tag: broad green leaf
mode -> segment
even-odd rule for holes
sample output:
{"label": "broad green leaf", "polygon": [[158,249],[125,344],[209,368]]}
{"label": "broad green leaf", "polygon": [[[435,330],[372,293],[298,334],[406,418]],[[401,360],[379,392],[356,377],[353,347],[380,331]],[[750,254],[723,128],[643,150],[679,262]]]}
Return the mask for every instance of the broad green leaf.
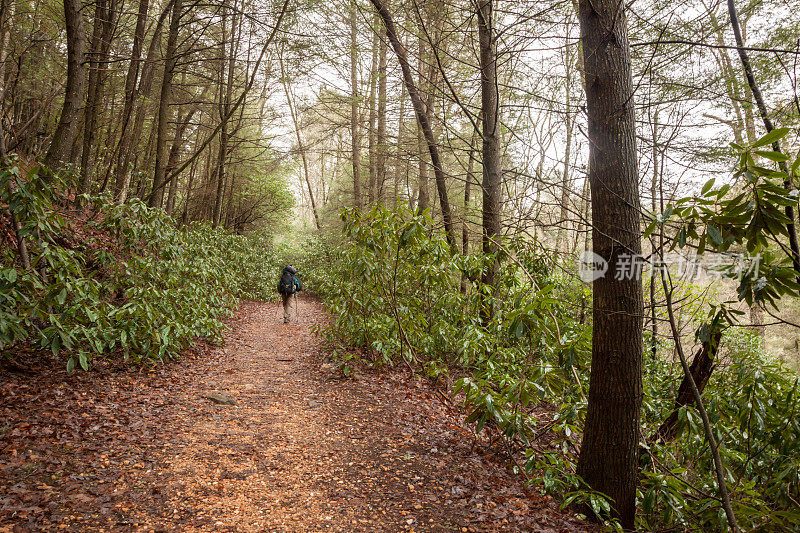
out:
{"label": "broad green leaf", "polygon": [[789,128],[777,128],[769,132],[759,139],[754,143],[753,142],[752,148],[757,148],[768,145],[783,138],[790,130]]}
{"label": "broad green leaf", "polygon": [[720,231],[716,226],[712,224],[707,224],[707,230],[708,234],[714,244],[717,246],[721,245],[723,241],[722,235]]}
{"label": "broad green leaf", "polygon": [[780,152],[770,151],[755,151],[755,153],[765,158],[775,162],[784,162],[789,160],[788,156]]}
{"label": "broad green leaf", "polygon": [[710,191],[713,186],[715,182],[715,178],[712,178],[706,182],[703,187],[701,191],[701,195],[705,195]]}

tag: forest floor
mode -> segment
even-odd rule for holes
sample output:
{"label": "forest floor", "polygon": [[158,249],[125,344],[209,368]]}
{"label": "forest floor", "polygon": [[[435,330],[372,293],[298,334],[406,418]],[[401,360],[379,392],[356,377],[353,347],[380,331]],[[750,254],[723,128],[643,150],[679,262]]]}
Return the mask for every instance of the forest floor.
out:
{"label": "forest floor", "polygon": [[[0,532],[53,531],[512,531],[561,532],[594,529],[559,509],[551,499],[525,487],[523,479],[506,469],[507,457],[475,448],[469,430],[462,425],[463,413],[442,403],[424,381],[400,372],[359,372],[354,379],[344,379],[326,363],[325,345],[311,331],[326,319],[320,304],[312,299],[300,298],[299,322],[284,326],[277,304],[245,302],[231,321],[224,348],[198,344],[178,361],[152,368],[132,368],[117,362],[97,362],[89,372],[65,373],[63,361],[51,360],[50,367],[33,373],[0,371]],[[205,397],[217,391],[235,398],[235,405],[218,404]]]}

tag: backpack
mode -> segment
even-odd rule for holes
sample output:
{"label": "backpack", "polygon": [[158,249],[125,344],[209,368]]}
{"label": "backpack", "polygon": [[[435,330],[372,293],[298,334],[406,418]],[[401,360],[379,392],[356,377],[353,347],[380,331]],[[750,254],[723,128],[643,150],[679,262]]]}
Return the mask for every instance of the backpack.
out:
{"label": "backpack", "polygon": [[294,275],[289,269],[284,269],[281,276],[278,286],[279,293],[286,295],[290,295],[295,294],[296,290],[294,279]]}

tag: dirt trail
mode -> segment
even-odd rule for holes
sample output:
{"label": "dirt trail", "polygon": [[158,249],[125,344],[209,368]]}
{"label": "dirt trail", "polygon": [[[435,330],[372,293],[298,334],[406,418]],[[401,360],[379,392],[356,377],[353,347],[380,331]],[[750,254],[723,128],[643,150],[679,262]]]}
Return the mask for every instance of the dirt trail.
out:
{"label": "dirt trail", "polygon": [[[144,372],[99,364],[93,372],[68,376],[56,368],[46,376],[0,375],[0,531],[68,530],[172,531],[583,531],[585,525],[556,511],[552,500],[531,493],[498,463],[471,450],[459,413],[449,413],[422,381],[397,374],[360,374],[356,380],[342,380],[324,364],[322,343],[310,330],[325,319],[319,303],[301,298],[299,323],[283,325],[276,304],[244,303],[222,348],[199,348],[179,362]],[[217,390],[233,396],[237,405],[219,405],[203,397]]]}

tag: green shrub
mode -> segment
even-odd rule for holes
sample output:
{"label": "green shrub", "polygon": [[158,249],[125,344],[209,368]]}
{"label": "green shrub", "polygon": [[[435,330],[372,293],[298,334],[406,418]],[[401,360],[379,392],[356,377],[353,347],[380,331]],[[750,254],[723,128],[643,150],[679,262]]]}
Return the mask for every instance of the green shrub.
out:
{"label": "green shrub", "polygon": [[[22,225],[21,234],[29,247],[32,269],[22,270],[11,248],[0,254],[0,349],[4,350],[24,341],[66,357],[69,371],[78,365],[86,369],[92,357],[119,352],[129,361],[149,362],[173,358],[196,336],[221,341],[223,318],[230,316],[239,298],[267,299],[272,291],[275,261],[264,237],[230,235],[202,223],[181,227],[161,210],[151,209],[137,199],[117,206],[107,198],[88,198],[99,218],[83,223],[80,235],[74,235],[76,223],[67,223],[53,204],[59,183],[44,180],[35,169],[26,174],[17,166],[0,172],[2,199]],[[13,179],[16,191],[8,186]]]}
{"label": "green shrub", "polygon": [[[477,431],[490,427],[513,447],[528,448],[525,469],[535,485],[570,502],[582,502],[604,517],[612,504],[604,496],[588,490],[574,473],[586,406],[591,348],[591,290],[569,274],[570,264],[558,269],[535,242],[505,242],[499,257],[503,264],[496,291],[480,284],[480,271],[495,258],[482,255],[454,255],[430,218],[401,209],[393,211],[378,207],[368,212],[344,211],[344,241],[334,246],[319,243],[305,259],[306,268],[332,314],[332,323],[324,332],[345,365],[354,359],[373,365],[407,364],[425,375],[439,379],[458,378],[452,384]],[[800,454],[795,447],[800,440],[796,376],[760,353],[750,331],[730,330],[724,339],[730,363],[714,372],[704,394],[725,462],[734,506],[741,525],[749,529],[787,529],[800,520],[794,501],[800,500]],[[639,526],[644,529],[724,530],[725,518],[717,499],[710,450],[698,415],[692,407],[680,410],[678,439],[668,444],[650,445],[650,461],[643,461],[639,501]],[[679,365],[664,358],[647,358],[644,369],[643,436],[650,436],[673,409],[677,387],[683,377]],[[542,401],[550,405],[552,419],[544,425],[531,406]],[[496,311],[491,319],[481,319],[481,313],[490,303]],[[547,430],[548,446],[535,441]]]}

